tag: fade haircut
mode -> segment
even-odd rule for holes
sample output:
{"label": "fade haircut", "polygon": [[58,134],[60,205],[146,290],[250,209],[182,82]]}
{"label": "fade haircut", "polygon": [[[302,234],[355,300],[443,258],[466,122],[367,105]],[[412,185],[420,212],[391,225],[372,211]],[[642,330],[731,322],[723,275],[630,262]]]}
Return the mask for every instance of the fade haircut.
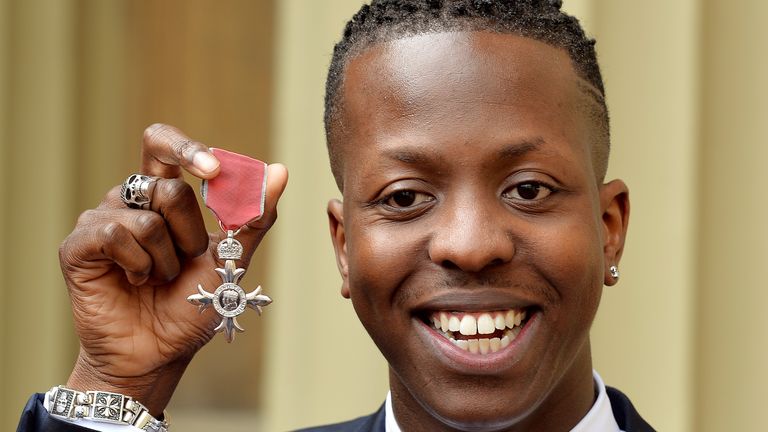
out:
{"label": "fade haircut", "polygon": [[562,12],[562,0],[374,0],[361,8],[346,25],[342,39],[335,45],[326,84],[324,123],[331,168],[339,188],[343,191],[342,162],[338,146],[334,145],[334,128],[343,109],[343,101],[341,96],[345,69],[349,60],[374,45],[421,34],[457,31],[484,31],[517,35],[540,41],[567,52],[577,75],[588,83],[578,86],[594,100],[586,109],[595,126],[594,142],[591,149],[596,177],[601,184],[605,176],[610,145],[609,120],[603,81],[595,51],[595,40],[587,36],[576,18]]}

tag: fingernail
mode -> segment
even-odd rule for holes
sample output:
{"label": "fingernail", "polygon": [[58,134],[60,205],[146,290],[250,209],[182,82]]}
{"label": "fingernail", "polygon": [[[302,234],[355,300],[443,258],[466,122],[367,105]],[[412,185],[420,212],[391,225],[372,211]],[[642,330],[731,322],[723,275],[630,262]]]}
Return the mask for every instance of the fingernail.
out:
{"label": "fingernail", "polygon": [[192,161],[194,166],[204,172],[209,173],[214,171],[219,167],[219,162],[214,156],[209,153],[201,151],[195,154]]}

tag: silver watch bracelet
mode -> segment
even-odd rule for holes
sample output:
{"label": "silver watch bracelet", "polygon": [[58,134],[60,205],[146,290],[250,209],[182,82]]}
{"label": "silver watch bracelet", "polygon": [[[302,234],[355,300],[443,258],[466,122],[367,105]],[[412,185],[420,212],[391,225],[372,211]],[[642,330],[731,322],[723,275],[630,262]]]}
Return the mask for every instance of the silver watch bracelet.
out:
{"label": "silver watch bracelet", "polygon": [[70,420],[86,419],[92,421],[133,426],[141,430],[151,432],[169,432],[169,415],[164,411],[162,420],[158,420],[151,415],[145,406],[128,396],[122,394],[104,391],[90,391],[82,392],[60,386],[56,386],[46,393],[46,407],[51,415],[55,417]]}

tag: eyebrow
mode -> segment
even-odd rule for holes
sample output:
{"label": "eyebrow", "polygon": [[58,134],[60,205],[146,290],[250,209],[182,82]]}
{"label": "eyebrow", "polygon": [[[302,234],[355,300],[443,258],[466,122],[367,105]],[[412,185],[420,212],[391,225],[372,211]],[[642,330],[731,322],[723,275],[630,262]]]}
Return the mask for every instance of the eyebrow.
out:
{"label": "eyebrow", "polygon": [[[410,165],[427,165],[436,163],[439,164],[445,161],[445,157],[435,151],[424,150],[400,149],[393,149],[385,151],[384,156],[390,159]],[[500,150],[497,155],[497,159],[502,160],[518,159],[533,151],[539,150],[541,146],[546,141],[541,137],[533,137],[535,138],[526,139],[506,146]]]}
{"label": "eyebrow", "polygon": [[384,155],[390,159],[411,165],[423,165],[431,163],[435,161],[441,162],[444,158],[436,152],[432,151],[415,150],[405,149],[393,149],[385,152]]}
{"label": "eyebrow", "polygon": [[513,144],[508,145],[499,151],[498,158],[506,160],[511,159],[517,159],[533,151],[539,150],[541,146],[546,141],[541,137],[536,137],[531,139],[527,139]]}

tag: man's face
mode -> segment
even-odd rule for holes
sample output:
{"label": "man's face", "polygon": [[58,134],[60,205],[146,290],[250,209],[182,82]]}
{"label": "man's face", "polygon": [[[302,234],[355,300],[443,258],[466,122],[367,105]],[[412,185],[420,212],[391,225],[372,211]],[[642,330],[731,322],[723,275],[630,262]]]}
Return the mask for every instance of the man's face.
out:
{"label": "man's face", "polygon": [[621,182],[598,185],[591,158],[594,125],[586,108],[591,102],[566,53],[541,42],[508,34],[460,32],[422,35],[375,46],[348,62],[342,89],[343,113],[334,126],[334,142],[342,156],[343,201],[329,204],[332,233],[344,282],[342,292],[351,298],[359,318],[390,364],[390,379],[396,416],[404,430],[433,430],[450,426],[462,429],[480,428],[545,430],[575,424],[592,404],[593,392],[588,332],[599,303],[607,266],[617,263],[623,242],[627,211],[626,190]]}

